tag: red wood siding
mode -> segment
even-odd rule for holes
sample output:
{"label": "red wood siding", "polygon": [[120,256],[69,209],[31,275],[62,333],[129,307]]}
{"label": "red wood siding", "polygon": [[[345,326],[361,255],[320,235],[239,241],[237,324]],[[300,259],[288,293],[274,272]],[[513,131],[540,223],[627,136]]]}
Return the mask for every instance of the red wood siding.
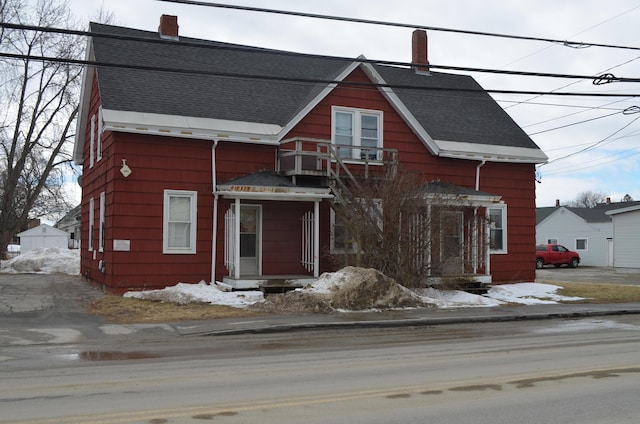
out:
{"label": "red wood siding", "polygon": [[[293,128],[289,136],[311,137],[331,139],[331,105],[384,111],[384,147],[397,149],[400,163],[406,168],[420,171],[427,181],[439,180],[466,187],[475,188],[476,171],[479,161],[435,157],[409,128],[400,116],[378,91],[353,88],[338,87],[312,110],[306,118]],[[480,168],[480,191],[500,195],[507,206],[507,232],[508,254],[491,255],[491,272],[495,282],[535,281],[534,255],[535,237],[535,166],[531,164],[487,163]],[[350,81],[368,81],[366,75],[360,70],[356,70],[346,79]],[[328,240],[323,238],[323,251],[328,251]],[[323,267],[330,268],[330,261],[324,260]],[[329,228],[328,220],[325,216],[323,227]]]}
{"label": "red wood siding", "polygon": [[[211,265],[211,245],[213,212],[211,142],[162,136],[105,132],[103,139],[103,159],[89,168],[89,124],[84,149],[81,272],[111,291],[122,292],[132,288],[154,288],[184,282],[210,281]],[[331,105],[384,111],[384,147],[397,149],[402,166],[422,172],[426,181],[439,180],[467,187],[474,188],[478,161],[434,157],[377,90],[343,87],[338,87],[312,110],[285,138],[296,136],[331,139]],[[533,259],[535,240],[535,197],[534,164],[485,163],[480,169],[480,191],[501,195],[507,206],[508,254],[491,256],[491,272],[495,282],[520,281],[533,281],[536,276]],[[263,274],[307,274],[301,264],[301,215],[313,208],[313,202],[244,202],[263,206]],[[166,189],[197,191],[197,253],[192,255],[162,254],[163,224],[163,194]],[[216,180],[220,183],[258,171],[275,169],[276,147],[246,143],[221,142],[216,147]],[[100,194],[103,190],[106,194],[105,251],[101,252],[88,252],[88,237],[89,199],[93,197],[95,212],[94,247],[99,242]],[[320,208],[321,272],[333,270],[329,249],[330,237],[330,210],[327,202],[322,202]],[[230,205],[229,199],[220,199],[217,224],[216,261],[216,280],[228,273],[224,266],[224,213]],[[94,79],[88,123],[100,104],[97,85],[98,78]],[[130,240],[131,250],[127,252],[113,252],[113,240]],[[123,158],[133,171],[127,179],[119,171]],[[367,76],[357,69],[348,79],[355,81],[367,81]],[[99,272],[98,264],[103,259],[106,273]]]}

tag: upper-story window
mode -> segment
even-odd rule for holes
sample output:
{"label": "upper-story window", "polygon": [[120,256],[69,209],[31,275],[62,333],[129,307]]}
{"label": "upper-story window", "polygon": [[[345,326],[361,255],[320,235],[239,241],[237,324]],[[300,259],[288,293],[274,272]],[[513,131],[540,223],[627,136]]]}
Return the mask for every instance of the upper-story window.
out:
{"label": "upper-story window", "polygon": [[90,127],[90,146],[89,157],[90,167],[94,167],[95,157],[95,146],[96,124],[96,116],[95,114],[91,116]]}
{"label": "upper-story window", "polygon": [[97,123],[97,137],[96,156],[98,161],[102,159],[103,147],[102,139],[103,135],[103,125],[102,106],[100,106],[98,110]]}
{"label": "upper-story window", "polygon": [[338,107],[332,107],[332,141],[338,152],[339,157],[347,159],[358,159],[381,160],[381,155],[380,150],[383,146],[382,127],[383,119],[383,115],[382,111],[378,111]]}

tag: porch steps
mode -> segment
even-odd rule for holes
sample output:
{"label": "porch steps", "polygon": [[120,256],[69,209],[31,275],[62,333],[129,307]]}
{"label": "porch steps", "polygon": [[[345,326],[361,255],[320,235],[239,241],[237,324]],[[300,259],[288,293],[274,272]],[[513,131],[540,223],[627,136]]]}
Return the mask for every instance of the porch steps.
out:
{"label": "porch steps", "polygon": [[269,279],[259,285],[259,288],[265,295],[270,294],[279,294],[298,289],[305,287],[301,280],[289,279]]}

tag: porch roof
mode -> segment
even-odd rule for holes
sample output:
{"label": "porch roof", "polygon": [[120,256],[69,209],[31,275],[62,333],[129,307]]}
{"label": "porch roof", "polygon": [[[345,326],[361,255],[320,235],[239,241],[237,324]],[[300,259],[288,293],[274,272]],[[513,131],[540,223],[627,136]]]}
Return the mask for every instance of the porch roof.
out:
{"label": "porch roof", "polygon": [[442,199],[443,202],[452,201],[461,201],[466,202],[470,206],[485,206],[502,202],[501,201],[501,197],[502,196],[476,190],[472,188],[457,185],[440,181],[433,181],[424,186],[425,193],[425,197],[433,199]]}
{"label": "porch roof", "polygon": [[306,183],[294,184],[291,179],[271,171],[260,171],[217,184],[215,194],[228,198],[233,198],[259,200],[304,201],[312,201],[333,198],[329,188],[318,184]]}

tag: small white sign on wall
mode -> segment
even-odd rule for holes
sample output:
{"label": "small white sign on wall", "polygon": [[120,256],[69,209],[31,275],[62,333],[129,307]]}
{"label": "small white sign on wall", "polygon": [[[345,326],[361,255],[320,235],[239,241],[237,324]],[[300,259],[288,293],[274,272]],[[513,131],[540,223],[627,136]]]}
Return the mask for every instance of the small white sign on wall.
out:
{"label": "small white sign on wall", "polygon": [[116,251],[130,251],[130,240],[120,240],[114,239],[113,242],[113,250]]}

